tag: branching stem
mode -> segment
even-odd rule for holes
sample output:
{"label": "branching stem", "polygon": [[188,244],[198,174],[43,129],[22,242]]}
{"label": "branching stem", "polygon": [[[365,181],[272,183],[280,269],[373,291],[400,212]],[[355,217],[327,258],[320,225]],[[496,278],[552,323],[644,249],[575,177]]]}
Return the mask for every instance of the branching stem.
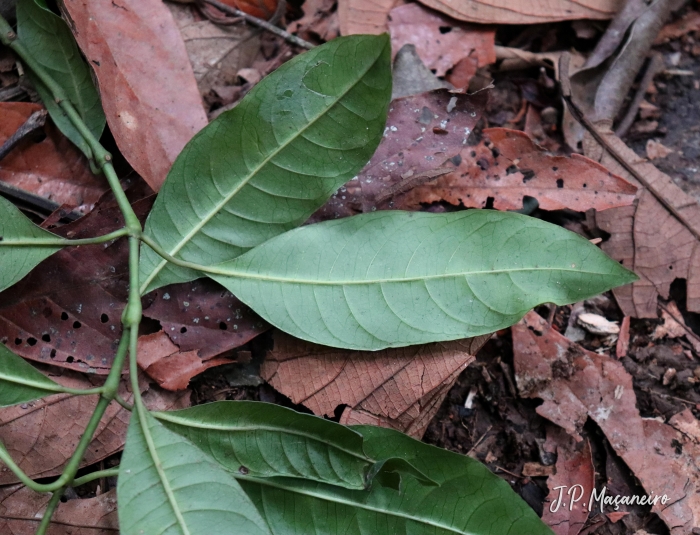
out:
{"label": "branching stem", "polygon": [[3,239],[0,243],[0,247],[7,246],[26,246],[33,247],[42,246],[63,247],[99,244],[111,241],[129,234],[129,230],[125,227],[116,231],[98,237],[72,240],[58,237],[54,238],[18,239]]}

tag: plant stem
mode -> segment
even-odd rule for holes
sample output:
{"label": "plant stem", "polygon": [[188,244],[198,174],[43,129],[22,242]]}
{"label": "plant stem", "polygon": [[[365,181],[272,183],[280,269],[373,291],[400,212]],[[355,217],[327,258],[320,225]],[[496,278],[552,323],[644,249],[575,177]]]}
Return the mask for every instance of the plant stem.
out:
{"label": "plant stem", "polygon": [[77,487],[85,484],[97,479],[111,477],[117,477],[119,472],[119,468],[111,468],[113,469],[108,469],[97,471],[75,479],[72,484],[73,487]]}
{"label": "plant stem", "polygon": [[49,501],[44,512],[40,523],[34,535],[45,535],[51,521],[53,514],[59,503],[64,491],[64,488],[60,488],[54,492]]}
{"label": "plant stem", "polygon": [[7,246],[59,246],[63,247],[89,245],[104,243],[128,235],[130,231],[125,227],[118,230],[98,237],[73,240],[58,237],[54,238],[43,238],[19,240],[5,239],[0,242],[0,247]]}

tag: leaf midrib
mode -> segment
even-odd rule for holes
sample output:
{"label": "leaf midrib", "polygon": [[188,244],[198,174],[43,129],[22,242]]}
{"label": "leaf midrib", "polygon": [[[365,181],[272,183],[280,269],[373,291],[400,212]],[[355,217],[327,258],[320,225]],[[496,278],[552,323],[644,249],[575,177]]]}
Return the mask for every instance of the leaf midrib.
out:
{"label": "leaf midrib", "polygon": [[[362,73],[332,104],[326,108],[292,136],[275,150],[244,178],[237,187],[220,202],[216,206],[208,215],[187,234],[183,238],[169,253],[171,256],[175,256],[227,203],[264,167],[277,155],[290,144],[297,139],[317,121],[326,114],[334,107],[354,88],[362,81],[367,73],[382,57],[381,52],[375,59]],[[167,260],[161,258],[161,262],[156,266],[151,274],[143,283],[139,292],[143,293],[148,286],[168,262]]]}

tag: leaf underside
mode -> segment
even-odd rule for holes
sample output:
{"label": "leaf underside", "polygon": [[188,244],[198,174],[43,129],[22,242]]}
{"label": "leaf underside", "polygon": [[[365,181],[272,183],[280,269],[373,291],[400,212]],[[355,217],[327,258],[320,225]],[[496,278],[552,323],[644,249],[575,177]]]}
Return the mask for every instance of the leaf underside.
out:
{"label": "leaf underside", "polygon": [[[341,186],[356,174],[368,161],[381,139],[391,92],[389,36],[352,36],[339,38],[294,58],[256,85],[234,109],[222,114],[193,138],[175,161],[145,226],[145,233],[169,254],[190,262],[208,265],[232,259],[269,239],[301,224]],[[144,245],[140,265],[141,293],[167,284],[191,280],[203,276],[195,271],[170,264]]]}
{"label": "leaf underside", "polygon": [[[99,140],[107,120],[102,109],[99,94],[92,80],[89,67],[81,56],[74,38],[68,26],[63,20],[48,9],[44,0],[20,0],[17,4],[18,36],[31,54],[61,87],[91,133]],[[92,158],[92,151],[85,140],[56,101],[53,95],[43,83],[30,71],[29,75],[52,119],[61,132],[75,144],[88,158]]]}
{"label": "leaf underside", "polygon": [[533,307],[549,301],[560,305],[581,300],[636,279],[635,275],[610,258],[585,239],[558,226],[519,214],[480,210],[441,214],[391,211],[368,214],[302,227],[270,240],[233,261],[214,266],[218,274],[209,274],[273,325],[297,337],[333,347],[372,350],[477,336],[511,326]]}
{"label": "leaf underside", "polygon": [[26,402],[62,391],[60,385],[49,379],[20,357],[11,352],[0,342],[0,407],[8,406]]}

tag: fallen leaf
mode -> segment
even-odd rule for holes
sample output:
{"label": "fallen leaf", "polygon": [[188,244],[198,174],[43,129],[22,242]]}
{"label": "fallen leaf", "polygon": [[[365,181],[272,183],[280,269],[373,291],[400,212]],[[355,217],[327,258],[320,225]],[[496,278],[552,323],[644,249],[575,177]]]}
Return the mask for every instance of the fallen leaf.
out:
{"label": "fallen leaf", "polygon": [[[64,394],[58,394],[27,403],[0,409],[0,439],[17,464],[32,478],[41,478],[59,475],[65,463],[71,456],[92,414],[97,396],[72,396]],[[109,406],[83,459],[81,466],[91,465],[121,450],[124,445],[130,413],[114,402]],[[176,394],[163,391],[142,381],[142,394],[147,405],[153,410],[173,410],[189,406],[190,391]],[[54,370],[39,368],[57,382],[72,388],[93,388],[99,384],[94,376],[88,376],[65,370],[61,375],[56,375]],[[16,483],[17,479],[6,467],[0,471],[0,485]],[[133,399],[127,381],[123,380],[118,393],[127,401]]]}
{"label": "fallen leaf", "polygon": [[543,465],[539,463],[533,462],[526,462],[523,466],[522,475],[526,477],[545,477],[553,475],[555,472],[555,467],[551,465]]}
{"label": "fallen leaf", "polygon": [[623,357],[627,355],[629,349],[630,337],[630,317],[625,315],[620,326],[620,331],[617,342],[616,347],[616,356],[618,359]]}
{"label": "fallen leaf", "polygon": [[[118,522],[116,488],[93,498],[81,499],[74,499],[59,503],[47,531],[47,535],[113,535],[118,533]],[[50,494],[39,494],[21,484],[0,488],[0,533],[11,535],[34,535],[51,496]]]}
{"label": "fallen leaf", "polygon": [[698,459],[697,444],[670,426],[656,420],[642,418],[637,408],[632,379],[621,363],[607,356],[590,352],[571,342],[553,329],[548,323],[533,311],[512,328],[516,382],[522,396],[543,399],[544,403],[536,408],[537,413],[561,427],[577,440],[583,425],[589,417],[600,427],[612,447],[635,475],[644,489],[652,496],[668,496],[666,504],[657,503],[651,509],[668,525],[671,535],[685,535],[700,522],[700,467],[696,464]]}
{"label": "fallen leaf", "polygon": [[[87,158],[48,120],[44,128],[47,137],[40,141],[26,139],[0,161],[0,180],[11,185],[47,198],[61,204],[65,204],[75,207],[82,211],[89,211],[98,199],[110,187],[102,176],[92,175]],[[34,112],[43,109],[39,104],[20,102],[0,102],[0,144],[4,143]]]}
{"label": "fallen leaf", "polygon": [[[265,20],[269,20],[274,15],[277,8],[277,0],[219,0],[224,4],[244,12],[258,18]],[[212,6],[207,4],[203,4],[202,9],[212,10],[215,14],[224,15],[221,11]]]}
{"label": "fallen leaf", "polygon": [[460,20],[488,24],[533,24],[567,20],[585,19],[606,20],[612,18],[623,4],[624,0],[473,0],[421,0],[422,3],[449,16]]}
{"label": "fallen leaf", "polygon": [[483,131],[486,140],[475,146],[468,146],[461,149],[459,166],[456,171],[441,177],[429,184],[413,189],[400,200],[403,209],[414,209],[423,204],[445,201],[451,204],[482,208],[486,206],[489,198],[493,199],[493,208],[500,210],[522,209],[525,196],[536,198],[540,208],[547,210],[569,209],[583,211],[593,208],[603,209],[607,207],[630,205],[634,201],[635,187],[592,160],[574,153],[571,157],[552,156],[540,148],[523,132],[501,128],[490,128]]}
{"label": "fallen leaf", "polygon": [[97,77],[102,103],[110,129],[121,152],[131,165],[156,192],[160,188],[174,160],[191,137],[207,124],[206,115],[182,38],[166,5],[160,0],[121,0],[113,2],[95,2],[87,0],[65,0],[62,4],[79,46],[94,70]]}
{"label": "fallen leaf", "polygon": [[683,17],[665,25],[661,30],[655,39],[654,44],[660,44],[677,39],[692,32],[700,30],[700,12],[693,10],[689,10]]}
{"label": "fallen leaf", "polygon": [[347,405],[340,422],[345,424],[368,423],[398,428],[414,436],[422,436],[430,420],[459,374],[474,360],[473,356],[488,339],[490,335],[470,339],[370,352],[351,351],[326,347],[299,340],[280,332],[276,332],[274,350],[269,353],[261,368],[261,376],[275,388],[298,404],[303,404],[318,415],[332,416],[338,406]]}
{"label": "fallen leaf", "polygon": [[545,450],[557,454],[556,469],[555,474],[549,475],[547,482],[549,493],[545,501],[542,519],[553,531],[557,535],[577,535],[586,522],[589,514],[588,501],[595,486],[595,471],[590,444],[587,440],[577,442],[562,429],[554,426],[547,426],[547,440],[544,446]]}
{"label": "fallen leaf", "polygon": [[458,63],[466,58],[473,64],[474,69],[494,63],[496,59],[494,44],[495,40],[495,30],[458,22],[417,4],[408,4],[391,9],[388,26],[391,37],[393,55],[406,44],[413,44],[421,58],[428,68],[435,71],[436,76],[443,76]]}
{"label": "fallen leaf", "polygon": [[589,313],[580,313],[577,319],[579,325],[592,334],[605,335],[619,334],[621,328],[614,322],[612,322],[597,314]]}
{"label": "fallen leaf", "polygon": [[388,31],[387,24],[390,10],[402,0],[338,0],[338,15],[341,35],[362,34],[371,34],[378,35]]}
{"label": "fallen leaf", "polygon": [[615,512],[605,513],[608,518],[612,523],[616,523],[624,517],[630,514],[629,512],[623,511],[618,511],[620,512]]}
{"label": "fallen leaf", "polygon": [[663,323],[656,326],[652,335],[652,340],[658,340],[664,338],[677,338],[685,336],[694,348],[696,352],[700,354],[700,339],[692,335],[692,331],[687,327],[682,314],[673,300],[661,307],[661,316]]}
{"label": "fallen leaf", "polygon": [[646,148],[646,154],[648,159],[652,160],[660,158],[664,158],[675,151],[665,146],[661,143],[651,139],[647,141]]}
{"label": "fallen leaf", "polygon": [[303,17],[289,24],[286,30],[290,33],[297,34],[308,41],[312,36],[323,41],[330,41],[339,35],[339,22],[338,11],[342,8],[339,6],[336,10],[336,0],[305,0],[301,7],[304,13]]}

